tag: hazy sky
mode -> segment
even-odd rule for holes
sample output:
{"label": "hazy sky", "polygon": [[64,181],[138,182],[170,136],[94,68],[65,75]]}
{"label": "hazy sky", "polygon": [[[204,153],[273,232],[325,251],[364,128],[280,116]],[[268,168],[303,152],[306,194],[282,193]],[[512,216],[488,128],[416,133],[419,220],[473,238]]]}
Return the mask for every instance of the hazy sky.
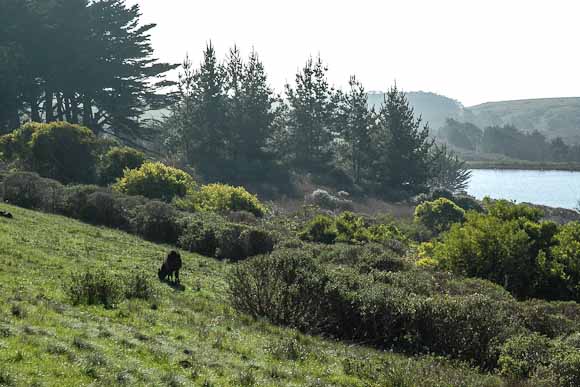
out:
{"label": "hazy sky", "polygon": [[385,90],[396,80],[400,87],[408,91],[422,90],[436,92],[459,100],[467,106],[489,101],[529,98],[580,96],[580,0],[359,0],[353,1],[301,0],[128,0],[129,4],[140,3],[144,21],[158,24],[151,37],[158,56],[165,61],[181,62],[187,53],[197,64],[206,43],[211,40],[222,57],[235,42],[245,55],[254,46],[265,64],[272,86],[281,91],[285,82],[292,81],[297,70],[310,55],[320,54],[329,67],[329,78],[335,86],[344,87],[350,74],[356,74],[368,90]]}

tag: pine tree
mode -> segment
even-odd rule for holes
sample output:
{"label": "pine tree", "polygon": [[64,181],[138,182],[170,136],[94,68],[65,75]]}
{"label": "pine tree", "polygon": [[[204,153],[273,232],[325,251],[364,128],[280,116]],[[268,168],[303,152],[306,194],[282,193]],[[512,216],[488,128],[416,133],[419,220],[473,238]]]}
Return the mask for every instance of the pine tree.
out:
{"label": "pine tree", "polygon": [[376,130],[374,134],[375,150],[375,160],[373,164],[373,177],[382,193],[396,195],[413,193],[424,188],[429,178],[429,153],[434,143],[429,139],[429,129],[427,125],[423,125],[420,117],[416,118],[413,110],[403,92],[399,91],[396,85],[385,94],[385,100],[378,113]]}
{"label": "pine tree", "polygon": [[349,79],[349,89],[346,94],[338,93],[339,107],[337,115],[339,124],[341,138],[344,145],[339,153],[341,159],[345,161],[349,169],[355,183],[360,184],[364,178],[368,175],[370,165],[371,157],[370,151],[372,147],[372,112],[368,109],[367,94],[361,83],[353,76]]}
{"label": "pine tree", "polygon": [[334,106],[333,99],[334,89],[329,86],[326,75],[328,69],[324,66],[319,56],[315,62],[311,57],[304,67],[296,76],[294,88],[286,84],[286,93],[289,106],[288,127],[291,156],[295,167],[302,170],[319,172],[325,170],[331,161],[333,156],[332,151]]}
{"label": "pine tree", "polygon": [[190,61],[186,59],[179,83],[179,103],[174,107],[172,116],[167,124],[175,135],[177,142],[181,144],[186,161],[196,166],[203,172],[208,168],[212,168],[216,161],[227,160],[229,155],[227,121],[226,71],[223,66],[218,63],[214,47],[210,42],[204,52],[204,57],[199,69],[194,70]]}

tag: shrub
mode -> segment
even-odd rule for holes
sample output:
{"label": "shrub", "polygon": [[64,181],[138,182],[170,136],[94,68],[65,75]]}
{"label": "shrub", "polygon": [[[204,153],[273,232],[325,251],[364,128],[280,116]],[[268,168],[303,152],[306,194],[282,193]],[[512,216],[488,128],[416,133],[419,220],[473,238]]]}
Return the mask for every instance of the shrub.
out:
{"label": "shrub", "polygon": [[145,154],[133,148],[127,147],[113,147],[105,154],[101,160],[100,177],[101,184],[107,185],[113,183],[124,175],[124,171],[127,169],[131,170],[140,168],[145,163]]}
{"label": "shrub", "polygon": [[83,206],[79,208],[79,219],[92,224],[125,230],[130,230],[131,226],[131,214],[123,205],[123,201],[113,193],[97,191],[87,196],[86,201]]}
{"label": "shrub", "polygon": [[299,250],[278,250],[269,255],[258,256],[235,266],[228,278],[230,295],[233,305],[239,310],[255,317],[265,317],[273,323],[286,325],[298,328],[316,331],[324,324],[324,316],[322,312],[323,299],[319,296],[323,294],[327,278],[322,270],[314,261],[312,257]]}
{"label": "shrub", "polygon": [[518,335],[509,339],[503,344],[499,358],[499,366],[501,374],[506,377],[517,380],[522,379],[527,379],[535,372],[538,367],[548,365],[550,356],[551,345],[550,341],[547,337],[537,334],[532,333],[527,335]]}
{"label": "shrub", "polygon": [[551,253],[552,261],[548,263],[550,273],[567,284],[567,290],[575,300],[580,301],[580,222],[571,222],[562,226],[554,238],[555,244],[551,249]]}
{"label": "shrub", "polygon": [[94,272],[88,271],[83,273],[76,273],[71,276],[69,284],[65,288],[66,292],[74,305],[102,305],[108,308],[113,308],[121,302],[125,295],[122,283],[118,278],[105,271],[96,271]]}
{"label": "shrub", "polygon": [[133,222],[133,226],[136,232],[148,240],[155,242],[173,244],[177,243],[182,231],[182,228],[178,213],[171,205],[157,201],[150,201],[143,205],[136,208],[134,212]]}
{"label": "shrub", "polygon": [[154,298],[156,294],[155,288],[149,277],[145,273],[141,272],[137,272],[130,275],[126,278],[125,293],[125,297],[129,299],[137,299],[150,300]]}
{"label": "shrub", "polygon": [[11,204],[25,208],[32,209],[37,209],[47,211],[53,211],[61,205],[63,188],[61,184],[53,180],[42,178],[37,173],[23,172],[17,172],[7,175],[4,179],[3,184],[3,199]]}
{"label": "shrub", "polygon": [[211,184],[200,187],[202,188],[194,194],[193,200],[195,209],[199,211],[207,211],[221,213],[226,213],[240,211],[247,211],[257,217],[262,217],[266,212],[266,208],[261,204],[256,196],[249,193],[242,187],[237,187],[221,184]]}
{"label": "shrub", "polygon": [[367,242],[371,236],[367,228],[366,228],[364,219],[348,211],[340,214],[334,221],[337,234],[336,241],[347,243],[354,243],[352,244]]}
{"label": "shrub", "polygon": [[230,223],[220,216],[216,214],[208,214],[203,213],[190,216],[184,222],[184,229],[179,241],[179,246],[187,250],[207,256],[223,259],[242,259],[255,255],[268,253],[273,250],[274,240],[269,233],[259,229],[247,226]]}
{"label": "shrub", "polygon": [[94,181],[96,170],[95,154],[96,138],[91,130],[84,127],[63,122],[55,122],[47,124],[27,124],[34,126],[32,136],[29,143],[30,149],[30,167],[44,177],[52,178],[65,183],[76,182],[89,183]]}
{"label": "shrub", "polygon": [[113,187],[116,191],[130,195],[140,195],[152,199],[158,199],[164,201],[169,202],[176,197],[183,197],[188,193],[192,191],[195,185],[193,178],[184,171],[158,163],[146,162],[140,168],[131,170],[126,170],[123,176]]}
{"label": "shrub", "polygon": [[333,217],[325,215],[318,215],[308,223],[303,231],[299,235],[302,240],[313,242],[329,244],[334,244],[338,236]]}
{"label": "shrub", "polygon": [[443,235],[442,240],[434,245],[433,258],[437,259],[443,267],[462,275],[488,279],[504,286],[518,296],[524,297],[533,293],[535,289],[531,286],[536,278],[535,257],[531,255],[531,242],[529,237],[517,220],[503,221],[495,217],[472,213],[467,215],[467,221],[463,226],[457,225],[453,226],[449,232]]}
{"label": "shrub", "polygon": [[449,200],[444,198],[440,198],[432,202],[426,202],[418,206],[415,211],[415,221],[424,225],[430,229],[437,232],[443,232],[448,230],[453,223],[462,223],[465,219],[465,211]]}
{"label": "shrub", "polygon": [[505,221],[520,219],[528,220],[534,222],[538,222],[542,219],[544,215],[543,211],[525,204],[515,204],[507,200],[492,200],[488,198],[484,198],[484,205],[490,215]]}
{"label": "shrub", "polygon": [[353,205],[352,201],[340,198],[332,195],[326,191],[321,189],[317,189],[311,194],[306,196],[305,201],[308,203],[314,204],[324,209],[333,210],[339,209],[344,210],[351,210]]}
{"label": "shrub", "polygon": [[575,387],[580,386],[580,351],[573,347],[561,345],[556,348],[555,353],[552,358],[551,363],[549,368],[555,376],[555,380],[558,386],[563,387]]}
{"label": "shrub", "polygon": [[480,203],[480,202],[473,197],[463,194],[456,195],[452,191],[442,188],[436,188],[428,193],[420,195],[414,198],[414,202],[418,204],[422,204],[422,203],[436,200],[440,198],[444,198],[449,200],[453,202],[465,211],[469,211],[484,212],[484,207]]}

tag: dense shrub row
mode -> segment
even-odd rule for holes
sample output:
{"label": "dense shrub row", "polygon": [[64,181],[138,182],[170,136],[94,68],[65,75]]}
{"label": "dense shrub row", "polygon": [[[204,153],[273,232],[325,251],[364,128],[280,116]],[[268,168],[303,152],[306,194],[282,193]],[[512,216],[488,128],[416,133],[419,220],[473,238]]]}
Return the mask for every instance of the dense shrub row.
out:
{"label": "dense shrub row", "polygon": [[53,180],[42,178],[33,173],[21,172],[9,174],[4,177],[2,184],[3,200],[22,207],[60,214],[93,224],[116,228],[139,235],[149,240],[161,243],[175,244],[187,250],[225,259],[240,259],[272,251],[274,243],[273,237],[263,229],[229,222],[221,215],[210,213],[202,213],[192,214],[181,212],[168,203],[148,199],[141,196],[129,196],[97,186],[64,186]]}
{"label": "dense shrub row", "polygon": [[516,205],[506,201],[486,202],[488,214],[482,214],[471,212],[466,215],[466,221],[462,224],[456,224],[438,241],[433,244],[432,255],[442,267],[463,275],[488,279],[502,285],[518,297],[523,298],[531,297],[562,300],[580,300],[580,290],[578,286],[580,279],[580,223],[574,222],[559,226],[552,222],[541,221],[542,212],[534,208],[523,205]]}
{"label": "dense shrub row", "polygon": [[[356,246],[348,245],[314,246],[297,249],[280,249],[271,254],[253,258],[235,266],[229,277],[231,300],[237,309],[256,317],[264,317],[275,323],[292,326],[306,331],[374,345],[383,348],[393,348],[414,353],[434,353],[464,360],[489,369],[499,365],[503,371],[512,361],[507,358],[515,351],[513,342],[518,337],[529,335],[567,334],[578,330],[580,319],[580,307],[575,303],[518,302],[500,286],[484,280],[457,277],[448,273],[415,269],[398,254],[379,245]],[[383,262],[379,265],[368,265],[368,262]],[[539,314],[543,321],[536,321]]]}

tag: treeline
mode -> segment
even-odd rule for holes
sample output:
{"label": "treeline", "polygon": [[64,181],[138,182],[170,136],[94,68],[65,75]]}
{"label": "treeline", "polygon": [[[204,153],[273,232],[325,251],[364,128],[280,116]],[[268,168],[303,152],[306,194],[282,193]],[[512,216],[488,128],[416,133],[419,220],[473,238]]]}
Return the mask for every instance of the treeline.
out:
{"label": "treeline", "polygon": [[276,181],[286,179],[283,172],[290,170],[313,175],[325,183],[343,188],[357,187],[390,197],[402,197],[419,192],[434,184],[455,190],[464,188],[469,175],[463,168],[463,163],[443,147],[437,147],[429,137],[429,127],[416,117],[405,96],[396,86],[390,89],[379,108],[368,110],[367,94],[362,84],[353,76],[346,91],[338,90],[330,85],[327,78],[327,68],[320,58],[310,58],[296,75],[294,83],[286,85],[284,96],[277,95],[269,85],[264,67],[255,51],[245,60],[236,47],[232,48],[223,62],[218,60],[215,49],[210,43],[205,50],[201,64],[196,68],[189,59],[185,60],[179,82],[179,99],[162,125],[165,133],[164,152],[176,155],[183,162],[193,166],[205,178],[231,182]]}
{"label": "treeline", "polygon": [[473,124],[465,122],[460,122],[453,119],[448,119],[445,126],[440,129],[439,136],[453,146],[467,150],[484,153],[501,154],[516,159],[532,161],[553,162],[580,162],[580,145],[568,145],[559,137],[549,140],[542,133],[535,131],[530,133],[519,130],[514,125],[494,126],[488,127],[482,130]]}
{"label": "treeline", "polygon": [[138,6],[126,7],[124,0],[102,0],[98,1],[80,0],[1,0],[0,5],[0,133],[6,133],[19,127],[22,121],[49,122],[57,120],[83,124],[99,134],[108,127],[122,137],[139,135],[138,119],[145,109],[165,104],[168,96],[159,94],[159,88],[168,84],[163,81],[163,74],[177,66],[158,62],[152,57],[153,51],[150,42],[149,32],[155,24],[139,25],[140,12]]}
{"label": "treeline", "polygon": [[[291,175],[310,176],[315,183],[356,192],[372,193],[391,198],[408,197],[434,186],[462,190],[470,176],[459,159],[429,138],[429,127],[416,117],[405,96],[396,86],[389,91],[378,108],[369,109],[367,92],[355,76],[351,77],[347,90],[337,90],[329,84],[326,67],[320,58],[308,60],[291,84],[286,85],[283,95],[279,95],[270,87],[264,66],[256,51],[244,59],[237,48],[231,49],[224,61],[219,60],[210,42],[198,67],[186,58],[177,83],[165,81],[164,74],[178,66],[158,62],[154,59],[149,34],[154,24],[140,25],[139,6],[128,7],[123,0],[70,0],[40,1],[3,0],[0,4],[0,134],[8,133],[22,126],[22,122],[43,122],[64,121],[89,127],[97,137],[112,135],[132,145],[152,144],[168,162],[196,172],[205,180],[248,185],[257,190],[291,191]],[[140,119],[145,111],[169,106],[169,114],[156,125],[143,125]],[[176,86],[177,92],[167,92],[166,86]]]}

